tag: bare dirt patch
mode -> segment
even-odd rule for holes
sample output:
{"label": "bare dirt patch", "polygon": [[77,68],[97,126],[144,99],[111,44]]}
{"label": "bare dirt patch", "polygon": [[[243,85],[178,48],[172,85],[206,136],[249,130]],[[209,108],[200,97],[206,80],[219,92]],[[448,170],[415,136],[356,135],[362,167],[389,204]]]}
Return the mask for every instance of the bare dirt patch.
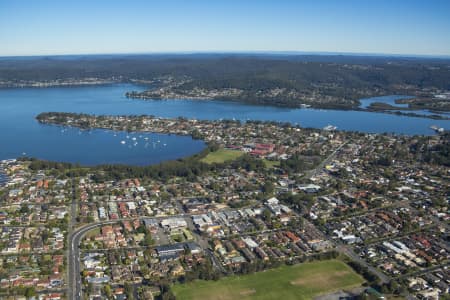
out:
{"label": "bare dirt patch", "polygon": [[256,291],[255,289],[245,289],[247,290],[243,290],[240,292],[238,293],[242,296],[248,296],[253,294],[257,292]]}
{"label": "bare dirt patch", "polygon": [[339,278],[340,277],[349,275],[352,272],[345,270],[343,271],[335,272],[328,274],[314,274],[310,276],[299,278],[295,280],[290,282],[293,285],[300,285],[321,284],[325,284],[335,280]]}

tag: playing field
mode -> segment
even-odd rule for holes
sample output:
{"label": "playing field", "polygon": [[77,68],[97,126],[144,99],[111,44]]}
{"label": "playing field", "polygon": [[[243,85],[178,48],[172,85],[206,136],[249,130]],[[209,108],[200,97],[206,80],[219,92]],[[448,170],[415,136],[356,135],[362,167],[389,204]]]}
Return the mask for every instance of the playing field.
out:
{"label": "playing field", "polygon": [[218,150],[210,153],[200,161],[211,164],[212,163],[222,163],[226,161],[233,160],[234,160],[243,155],[244,153],[240,151],[234,150],[222,149]]}
{"label": "playing field", "polygon": [[279,268],[256,273],[250,275],[227,277],[217,281],[197,281],[186,284],[179,284],[172,287],[177,299],[184,300],[201,300],[212,299],[221,300],[244,299],[281,299],[286,300],[293,299],[311,299],[315,296],[326,293],[343,289],[347,289],[360,286],[364,282],[363,278],[354,272],[349,266],[342,262],[337,260],[324,261],[301,264],[293,266],[283,266]]}

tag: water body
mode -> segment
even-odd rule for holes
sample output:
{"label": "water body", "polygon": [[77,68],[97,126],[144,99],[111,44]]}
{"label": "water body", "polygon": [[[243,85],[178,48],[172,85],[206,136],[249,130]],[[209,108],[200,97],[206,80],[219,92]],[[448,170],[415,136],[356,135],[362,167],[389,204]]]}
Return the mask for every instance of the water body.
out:
{"label": "water body", "polygon": [[[124,93],[130,86],[120,85],[114,86],[36,89],[12,89],[0,90],[0,159],[16,158],[24,155],[48,160],[78,163],[84,165],[113,164],[148,165],[192,155],[204,149],[205,143],[187,136],[179,136],[163,134],[118,132],[97,129],[84,131],[76,128],[65,128],[57,126],[39,124],[34,117],[41,112],[48,111],[64,111],[103,114],[115,113],[120,114],[127,105],[133,105],[124,97]],[[122,113],[129,113],[125,109]]]}
{"label": "water body", "polygon": [[64,130],[59,126],[40,125],[34,117],[41,112],[51,111],[116,115],[138,115],[145,114],[166,117],[182,117],[210,120],[222,119],[257,120],[268,120],[293,123],[306,127],[321,128],[329,124],[337,126],[340,130],[354,130],[375,133],[392,132],[402,134],[435,134],[429,127],[433,124],[450,130],[450,121],[418,118],[370,112],[284,108],[250,105],[235,102],[186,100],[152,100],[148,101],[128,99],[124,96],[125,92],[133,90],[142,90],[142,87],[126,84],[107,86],[83,87],[6,89],[0,90],[0,159],[14,158],[25,154],[29,156],[57,161],[77,162],[86,165],[93,165],[103,163],[123,163],[137,165],[145,165],[192,155],[205,147],[204,143],[187,137],[159,134],[137,134],[136,141],[126,139],[126,133],[116,133],[106,130],[81,131],[75,128]]}

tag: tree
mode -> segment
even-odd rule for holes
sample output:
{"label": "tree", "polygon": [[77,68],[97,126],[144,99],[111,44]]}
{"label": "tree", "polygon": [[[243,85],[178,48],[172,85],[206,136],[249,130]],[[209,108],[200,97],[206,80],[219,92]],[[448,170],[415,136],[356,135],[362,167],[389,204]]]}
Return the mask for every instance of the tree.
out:
{"label": "tree", "polygon": [[149,246],[154,245],[155,242],[152,237],[150,233],[148,231],[145,235],[143,242],[142,240],[142,245],[145,246]]}
{"label": "tree", "polygon": [[29,207],[27,206],[29,205],[23,204],[22,204],[19,211],[22,214],[28,214],[30,211]]}
{"label": "tree", "polygon": [[266,222],[271,220],[271,217],[272,215],[269,209],[265,209],[263,212],[263,217]]}
{"label": "tree", "polygon": [[112,290],[110,285],[108,284],[106,285],[105,285],[103,289],[104,289],[104,293],[106,294],[108,298],[112,296]]}
{"label": "tree", "polygon": [[26,298],[30,298],[35,296],[37,295],[34,287],[27,287],[24,294]]}
{"label": "tree", "polygon": [[127,299],[133,300],[131,299],[134,299],[133,290],[133,286],[129,283],[126,282],[124,285],[125,295],[126,293]]}
{"label": "tree", "polygon": [[262,189],[263,193],[267,195],[272,195],[274,191],[274,184],[271,182],[267,180],[266,181],[263,186]]}
{"label": "tree", "polygon": [[161,285],[161,296],[160,296],[162,300],[176,300],[176,298],[172,291],[171,292],[170,286],[168,283],[164,282]]}

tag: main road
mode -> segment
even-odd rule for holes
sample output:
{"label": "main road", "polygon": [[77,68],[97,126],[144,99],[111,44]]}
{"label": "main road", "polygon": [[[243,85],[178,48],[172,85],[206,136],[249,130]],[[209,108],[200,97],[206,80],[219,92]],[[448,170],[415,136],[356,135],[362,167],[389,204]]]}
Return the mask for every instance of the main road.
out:
{"label": "main road", "polygon": [[177,214],[179,215],[161,216],[143,216],[135,218],[128,218],[112,220],[99,221],[99,222],[87,224],[80,227],[73,231],[69,236],[69,250],[68,263],[69,267],[68,282],[69,289],[70,299],[77,300],[82,299],[81,295],[82,289],[81,283],[80,268],[81,261],[80,260],[80,243],[85,234],[91,230],[104,225],[110,224],[114,224],[121,221],[129,220],[142,219],[147,219],[149,218],[158,219],[180,217],[190,217],[190,214]]}
{"label": "main road", "polygon": [[305,176],[306,178],[310,178],[315,176],[328,164],[334,159],[339,152],[348,142],[349,141],[347,141],[343,143],[327,157],[321,162],[320,162],[318,166],[317,166],[313,169],[309,170],[305,172]]}
{"label": "main road", "polygon": [[80,242],[83,236],[89,231],[95,228],[105,224],[106,223],[97,223],[84,226],[80,228],[76,231],[69,237],[70,241],[70,247],[68,260],[69,264],[69,278],[68,276],[69,291],[71,295],[70,299],[81,299],[81,287],[80,264],[80,252],[79,248]]}

